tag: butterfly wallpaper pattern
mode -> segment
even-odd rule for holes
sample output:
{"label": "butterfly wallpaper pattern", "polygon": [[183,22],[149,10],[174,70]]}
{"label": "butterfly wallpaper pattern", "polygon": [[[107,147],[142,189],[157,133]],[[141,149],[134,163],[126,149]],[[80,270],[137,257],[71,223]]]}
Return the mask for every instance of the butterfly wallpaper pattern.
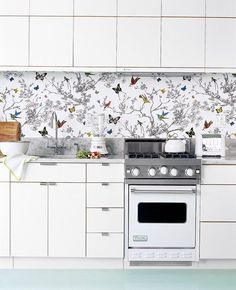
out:
{"label": "butterfly wallpaper pattern", "polygon": [[109,73],[47,72],[0,72],[0,121],[19,121],[22,126],[22,136],[29,137],[47,137],[54,136],[54,130],[49,125],[52,114],[55,110],[58,116],[59,137],[66,138],[96,136],[98,115],[103,115],[105,120],[104,137],[192,137],[198,132],[219,131],[223,124],[227,134],[232,137],[236,137],[236,75],[228,74],[203,74],[181,75],[159,74],[141,74],[133,75]]}

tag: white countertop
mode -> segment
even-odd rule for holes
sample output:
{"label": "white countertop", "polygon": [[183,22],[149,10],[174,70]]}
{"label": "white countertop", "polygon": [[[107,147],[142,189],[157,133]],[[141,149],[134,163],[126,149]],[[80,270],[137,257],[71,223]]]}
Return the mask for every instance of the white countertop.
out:
{"label": "white countertop", "polygon": [[209,165],[236,165],[236,156],[225,156],[227,157],[214,158],[216,157],[201,158],[203,166],[204,164]]}

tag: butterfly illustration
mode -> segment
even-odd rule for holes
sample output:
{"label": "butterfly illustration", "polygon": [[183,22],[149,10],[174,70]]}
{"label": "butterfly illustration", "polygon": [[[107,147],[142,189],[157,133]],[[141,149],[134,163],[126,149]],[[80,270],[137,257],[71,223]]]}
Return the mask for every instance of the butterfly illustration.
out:
{"label": "butterfly illustration", "polygon": [[69,82],[69,77],[68,79],[65,75],[64,77],[64,81]]}
{"label": "butterfly illustration", "polygon": [[111,101],[106,102],[108,103],[104,103],[104,109],[109,108],[111,104]]}
{"label": "butterfly illustration", "polygon": [[185,133],[190,137],[188,138],[193,138],[191,137],[195,136],[195,133],[192,127],[190,130],[191,131],[186,131]]}
{"label": "butterfly illustration", "polygon": [[120,116],[113,118],[109,113],[109,123],[111,124],[112,123],[116,125],[118,121],[119,121],[121,117]]}
{"label": "butterfly illustration", "polygon": [[92,136],[92,132],[86,132],[85,135],[86,133],[87,137],[91,137]]}
{"label": "butterfly illustration", "polygon": [[43,130],[37,132],[43,137],[44,137],[49,134],[48,133],[48,132],[45,126],[43,129]]}
{"label": "butterfly illustration", "polygon": [[169,113],[170,112],[165,112],[163,110],[161,114],[158,114],[158,119],[161,121],[167,119],[167,117],[166,117]]}
{"label": "butterfly illustration", "polygon": [[13,90],[16,95],[20,90],[18,88],[16,88],[14,89]]}
{"label": "butterfly illustration", "polygon": [[39,86],[37,85],[38,86],[34,87],[34,90],[37,90],[35,91],[39,90]]}
{"label": "butterfly illustration", "polygon": [[160,89],[160,91],[163,95],[166,91],[166,89]]}
{"label": "butterfly illustration", "polygon": [[189,75],[185,75],[184,77],[183,75],[183,80],[186,80],[191,81],[192,77]]}
{"label": "butterfly illustration", "polygon": [[221,107],[217,108],[216,107],[216,111],[218,114],[223,112],[223,108]]}
{"label": "butterfly illustration", "polygon": [[22,113],[21,112],[17,112],[17,111],[16,109],[14,114],[10,114],[12,120],[15,120],[20,118],[20,116],[18,116]]}
{"label": "butterfly illustration", "polygon": [[160,82],[161,80],[161,78],[157,78],[157,82]]}
{"label": "butterfly illustration", "polygon": [[10,77],[9,81],[10,80],[11,83],[14,79],[13,77]]}
{"label": "butterfly illustration", "polygon": [[58,119],[57,126],[58,128],[62,128],[63,126],[66,122],[64,119],[61,123]]}
{"label": "butterfly illustration", "polygon": [[143,124],[141,121],[137,120],[139,126],[142,126]]}
{"label": "butterfly illustration", "polygon": [[203,130],[208,129],[213,123],[213,121],[206,122],[208,121],[206,120],[205,119],[204,126]]}
{"label": "butterfly illustration", "polygon": [[70,113],[74,113],[75,111],[75,106],[74,106],[70,108],[68,108],[68,109]]}
{"label": "butterfly illustration", "polygon": [[130,84],[130,86],[134,85],[141,79],[138,77],[135,78],[132,76]]}
{"label": "butterfly illustration", "polygon": [[84,120],[83,125],[86,125],[86,122]]}
{"label": "butterfly illustration", "polygon": [[95,74],[88,72],[86,72],[84,73],[86,77],[88,77],[93,75]]}
{"label": "butterfly illustration", "polygon": [[232,126],[235,124],[232,120],[230,123],[231,127]]}
{"label": "butterfly illustration", "polygon": [[111,89],[117,94],[118,94],[123,91],[122,90],[122,89],[120,85],[121,84],[117,84],[117,86]]}
{"label": "butterfly illustration", "polygon": [[182,91],[186,91],[187,87],[185,86],[181,88]]}
{"label": "butterfly illustration", "polygon": [[112,134],[113,130],[111,129],[107,131],[108,134]]}
{"label": "butterfly illustration", "polygon": [[147,96],[143,94],[144,95],[139,95],[139,99],[140,98],[143,100],[144,104],[149,103],[150,103],[150,101]]}
{"label": "butterfly illustration", "polygon": [[36,79],[37,80],[41,80],[42,82],[45,78],[47,74],[48,73],[44,73],[40,74],[39,72],[36,72],[35,80]]}
{"label": "butterfly illustration", "polygon": [[216,79],[212,77],[211,76],[211,80],[215,83],[217,82],[217,79]]}

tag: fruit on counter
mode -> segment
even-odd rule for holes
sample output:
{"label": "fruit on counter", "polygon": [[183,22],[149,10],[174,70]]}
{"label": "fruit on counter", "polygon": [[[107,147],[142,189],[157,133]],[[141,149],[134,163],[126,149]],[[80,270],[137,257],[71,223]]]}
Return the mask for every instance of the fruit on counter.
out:
{"label": "fruit on counter", "polygon": [[90,158],[93,159],[97,159],[101,158],[101,153],[97,151],[93,151],[95,152],[91,152],[89,155]]}
{"label": "fruit on counter", "polygon": [[76,153],[76,158],[81,159],[86,159],[90,158],[90,152],[86,150],[78,150],[77,155]]}

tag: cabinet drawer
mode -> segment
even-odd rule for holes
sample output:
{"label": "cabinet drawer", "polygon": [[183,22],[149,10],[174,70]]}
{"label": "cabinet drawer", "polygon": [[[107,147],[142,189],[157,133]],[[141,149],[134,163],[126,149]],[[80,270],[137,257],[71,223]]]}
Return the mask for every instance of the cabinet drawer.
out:
{"label": "cabinet drawer", "polygon": [[123,207],[124,205],[124,184],[122,183],[88,183],[87,186],[87,206],[90,207]]}
{"label": "cabinet drawer", "polygon": [[85,164],[53,163],[48,163],[44,162],[46,163],[31,163],[26,165],[26,170],[24,175],[22,179],[22,181],[33,182],[85,182],[85,175],[86,171],[85,168]]}
{"label": "cabinet drawer", "polygon": [[87,209],[87,232],[123,232],[124,218],[124,213],[123,209],[111,208],[96,208],[91,209]]}
{"label": "cabinet drawer", "polygon": [[201,191],[201,221],[236,221],[236,185],[203,185]]}
{"label": "cabinet drawer", "polygon": [[236,166],[234,165],[204,165],[202,171],[203,169],[202,176],[202,184],[236,184],[236,177],[235,179],[236,173]]}
{"label": "cabinet drawer", "polygon": [[124,165],[122,164],[113,164],[105,163],[101,163],[99,164],[88,164],[87,167],[87,181],[90,182],[123,182],[124,180]]}
{"label": "cabinet drawer", "polygon": [[87,257],[102,258],[123,258],[123,234],[119,233],[110,233],[106,234],[98,233],[88,233],[87,236]]}
{"label": "cabinet drawer", "polygon": [[235,248],[236,240],[236,223],[201,223],[200,244],[200,259],[236,259],[236,246]]}
{"label": "cabinet drawer", "polygon": [[0,181],[2,182],[7,181],[5,182],[9,181],[10,177],[9,170],[2,164],[0,164]]}

